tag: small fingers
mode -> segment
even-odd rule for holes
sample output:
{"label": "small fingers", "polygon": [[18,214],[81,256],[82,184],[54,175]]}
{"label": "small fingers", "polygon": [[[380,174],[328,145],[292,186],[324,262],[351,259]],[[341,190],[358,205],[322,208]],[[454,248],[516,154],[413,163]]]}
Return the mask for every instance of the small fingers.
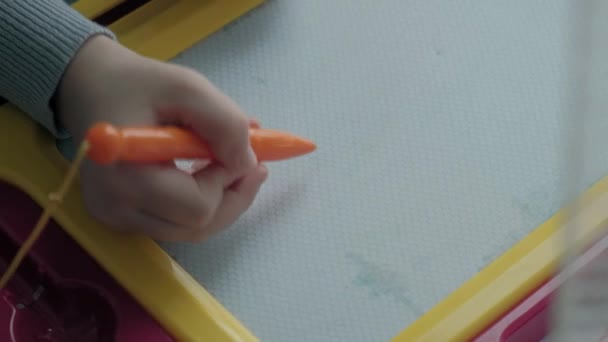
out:
{"label": "small fingers", "polygon": [[87,190],[89,210],[96,218],[122,232],[139,233],[161,241],[201,241],[237,220],[240,215],[251,205],[261,185],[267,177],[267,169],[263,166],[259,166],[249,171],[244,177],[236,179],[234,175],[220,165],[212,164],[192,176],[180,171],[162,165],[150,166],[145,169],[125,167],[117,170],[121,177],[120,187],[106,192],[100,190],[92,192]]}
{"label": "small fingers", "polygon": [[234,223],[252,204],[261,186],[267,177],[268,172],[265,166],[259,165],[245,176],[229,188],[224,191],[221,203],[219,205],[212,220],[204,227],[200,230],[194,233],[190,240],[195,241],[201,241],[216,233],[222,229]]}
{"label": "small fingers", "polygon": [[141,212],[169,224],[174,224],[176,229],[186,229],[190,235],[202,229],[212,221],[222,200],[224,188],[231,182],[231,177],[225,169],[218,165],[209,165],[192,176],[175,169],[169,170],[158,169],[156,173],[152,171],[146,176],[148,180],[141,183],[143,192],[145,196],[139,199],[138,206]]}
{"label": "small fingers", "polygon": [[122,190],[128,192],[134,206],[160,217],[169,222],[173,222],[178,225],[193,227],[198,225],[204,218],[206,211],[202,197],[196,183],[192,177],[171,164],[149,165],[144,167],[137,165],[119,165],[117,171],[124,178],[129,180],[127,189]]}
{"label": "small fingers", "polygon": [[213,218],[213,217],[222,200],[224,189],[232,182],[232,178],[228,171],[221,166],[216,164],[211,164],[193,175],[201,196],[206,211],[205,215],[205,220],[199,223],[199,227],[206,226]]}

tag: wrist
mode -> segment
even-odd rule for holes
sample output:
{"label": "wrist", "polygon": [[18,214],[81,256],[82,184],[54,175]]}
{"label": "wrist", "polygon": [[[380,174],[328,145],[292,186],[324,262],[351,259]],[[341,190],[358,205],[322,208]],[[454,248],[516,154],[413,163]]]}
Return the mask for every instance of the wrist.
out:
{"label": "wrist", "polygon": [[89,126],[99,119],[93,109],[105,100],[103,95],[111,84],[110,80],[120,74],[122,69],[136,58],[136,54],[109,37],[102,35],[95,35],[86,41],[75,55],[66,69],[56,93],[55,102],[56,119],[60,125],[76,138],[80,140]]}

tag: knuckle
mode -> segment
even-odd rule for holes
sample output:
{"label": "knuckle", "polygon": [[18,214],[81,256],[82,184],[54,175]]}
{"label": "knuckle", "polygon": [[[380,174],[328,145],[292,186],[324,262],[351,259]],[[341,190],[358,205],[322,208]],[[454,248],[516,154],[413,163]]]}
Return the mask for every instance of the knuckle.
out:
{"label": "knuckle", "polygon": [[245,134],[248,132],[250,124],[249,121],[246,116],[239,114],[238,113],[233,120],[232,127],[233,125],[233,130],[237,133],[241,135]]}
{"label": "knuckle", "polygon": [[196,229],[200,229],[208,224],[211,220],[213,216],[213,208],[211,204],[207,201],[204,200],[199,202],[199,205],[195,206],[190,206],[190,209],[188,209],[187,217],[189,217],[190,224]]}
{"label": "knuckle", "polygon": [[176,96],[184,98],[189,98],[193,96],[199,96],[201,92],[201,80],[194,71],[188,68],[181,68],[173,75],[172,80],[171,89]]}

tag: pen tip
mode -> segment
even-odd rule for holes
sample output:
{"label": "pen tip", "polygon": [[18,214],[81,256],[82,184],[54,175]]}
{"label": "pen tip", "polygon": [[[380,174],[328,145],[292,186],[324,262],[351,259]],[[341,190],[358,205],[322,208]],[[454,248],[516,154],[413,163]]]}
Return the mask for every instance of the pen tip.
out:
{"label": "pen tip", "polygon": [[308,154],[316,150],[317,148],[316,144],[310,140],[285,132],[273,130],[255,130],[255,131],[252,141],[254,149],[259,160],[264,161],[273,161],[289,159]]}
{"label": "pen tip", "polygon": [[316,144],[313,142],[309,140],[301,138],[299,138],[300,140],[298,144],[300,150],[300,154],[306,154],[314,152],[317,148]]}

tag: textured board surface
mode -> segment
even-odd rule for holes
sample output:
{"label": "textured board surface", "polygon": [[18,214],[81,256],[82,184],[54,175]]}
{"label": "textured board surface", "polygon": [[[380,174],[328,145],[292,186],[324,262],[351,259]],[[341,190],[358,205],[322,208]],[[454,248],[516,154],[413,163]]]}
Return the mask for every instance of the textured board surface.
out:
{"label": "textured board surface", "polygon": [[[569,56],[566,32],[570,2],[565,0],[523,1],[447,1],[443,0],[321,1],[273,0],[175,59],[204,73],[266,126],[288,130],[315,139],[320,149],[311,156],[270,166],[271,174],[255,205],[235,226],[202,245],[164,244],[165,249],[263,341],[387,341],[564,205],[562,126],[568,103],[565,64]],[[588,130],[590,154],[583,183],[587,186],[608,173],[607,116],[597,116]]]}

